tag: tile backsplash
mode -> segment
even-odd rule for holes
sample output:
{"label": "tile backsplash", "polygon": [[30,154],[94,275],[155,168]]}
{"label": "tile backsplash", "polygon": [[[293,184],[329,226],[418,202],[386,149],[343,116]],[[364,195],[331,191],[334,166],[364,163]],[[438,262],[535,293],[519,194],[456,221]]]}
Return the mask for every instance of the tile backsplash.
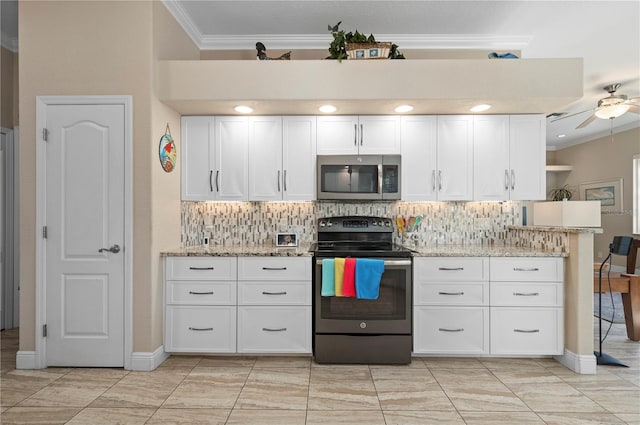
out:
{"label": "tile backsplash", "polygon": [[[400,216],[408,217],[421,215],[424,219],[412,236],[427,244],[497,244],[508,242],[507,225],[522,225],[522,203],[514,201],[500,202],[329,202],[325,201],[311,202],[186,202],[182,203],[182,245],[186,247],[202,245],[205,237],[210,237],[210,243],[216,245],[273,244],[276,234],[281,232],[296,233],[301,243],[309,243],[315,240],[317,218],[324,217],[352,215],[359,216],[367,215],[394,218]],[[396,241],[401,242],[399,235],[395,233]]]}

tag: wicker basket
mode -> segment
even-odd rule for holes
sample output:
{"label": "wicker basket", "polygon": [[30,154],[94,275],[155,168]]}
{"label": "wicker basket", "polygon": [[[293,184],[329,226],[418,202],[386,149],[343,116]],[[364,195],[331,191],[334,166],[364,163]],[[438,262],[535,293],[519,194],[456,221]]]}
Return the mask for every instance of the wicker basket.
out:
{"label": "wicker basket", "polygon": [[358,60],[363,59],[388,59],[389,52],[393,43],[389,42],[377,42],[375,43],[348,43],[345,45],[345,49],[348,55],[348,59],[354,59]]}

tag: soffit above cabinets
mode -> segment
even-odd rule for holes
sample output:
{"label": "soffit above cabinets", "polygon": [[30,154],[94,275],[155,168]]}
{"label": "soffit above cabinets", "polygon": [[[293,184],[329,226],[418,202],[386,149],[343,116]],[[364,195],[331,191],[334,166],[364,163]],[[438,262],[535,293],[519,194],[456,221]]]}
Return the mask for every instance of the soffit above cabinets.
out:
{"label": "soffit above cabinets", "polygon": [[318,107],[329,102],[339,107],[335,114],[392,114],[394,107],[407,102],[415,107],[411,114],[469,114],[469,108],[479,103],[487,103],[493,106],[486,114],[548,113],[557,110],[583,97],[583,61],[579,58],[564,59],[482,59],[396,60],[366,61],[252,61],[240,60],[218,61],[160,61],[158,67],[157,94],[159,99],[183,115],[236,114],[232,108],[240,103],[253,107],[255,115],[284,114],[319,114]]}

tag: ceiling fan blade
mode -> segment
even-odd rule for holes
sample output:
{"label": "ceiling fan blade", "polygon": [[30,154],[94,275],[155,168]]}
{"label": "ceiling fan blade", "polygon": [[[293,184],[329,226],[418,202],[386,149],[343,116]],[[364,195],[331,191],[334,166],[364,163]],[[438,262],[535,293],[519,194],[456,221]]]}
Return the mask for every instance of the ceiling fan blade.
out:
{"label": "ceiling fan blade", "polygon": [[585,127],[598,118],[597,117],[594,113],[594,115],[592,115],[587,119],[575,128],[577,129],[583,128]]}
{"label": "ceiling fan blade", "polygon": [[550,121],[553,122],[554,122],[571,117],[582,114],[586,112],[593,111],[595,111],[596,108],[593,108],[579,112],[573,113],[574,114],[563,115],[558,118]]}
{"label": "ceiling fan blade", "polygon": [[628,112],[637,113],[635,114],[640,114],[640,107],[638,106],[633,105],[629,105],[629,106]]}

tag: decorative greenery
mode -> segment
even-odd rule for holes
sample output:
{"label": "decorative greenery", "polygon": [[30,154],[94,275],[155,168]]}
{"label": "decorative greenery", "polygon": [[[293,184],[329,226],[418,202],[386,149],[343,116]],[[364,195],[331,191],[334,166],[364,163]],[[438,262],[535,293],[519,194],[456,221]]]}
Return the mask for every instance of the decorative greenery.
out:
{"label": "decorative greenery", "polygon": [[572,198],[573,194],[573,190],[569,189],[568,185],[566,183],[564,186],[551,190],[550,195],[552,201],[561,201],[565,199],[569,200]]}
{"label": "decorative greenery", "polygon": [[[364,34],[356,30],[355,33],[350,32],[346,33],[342,30],[337,30],[339,24],[331,28],[333,39],[328,49],[330,54],[326,59],[336,59],[339,61],[347,59],[348,55],[346,51],[346,43],[376,43],[375,37],[371,33],[368,37]],[[404,55],[398,50],[398,46],[393,43],[388,56],[389,59],[405,59]]]}

